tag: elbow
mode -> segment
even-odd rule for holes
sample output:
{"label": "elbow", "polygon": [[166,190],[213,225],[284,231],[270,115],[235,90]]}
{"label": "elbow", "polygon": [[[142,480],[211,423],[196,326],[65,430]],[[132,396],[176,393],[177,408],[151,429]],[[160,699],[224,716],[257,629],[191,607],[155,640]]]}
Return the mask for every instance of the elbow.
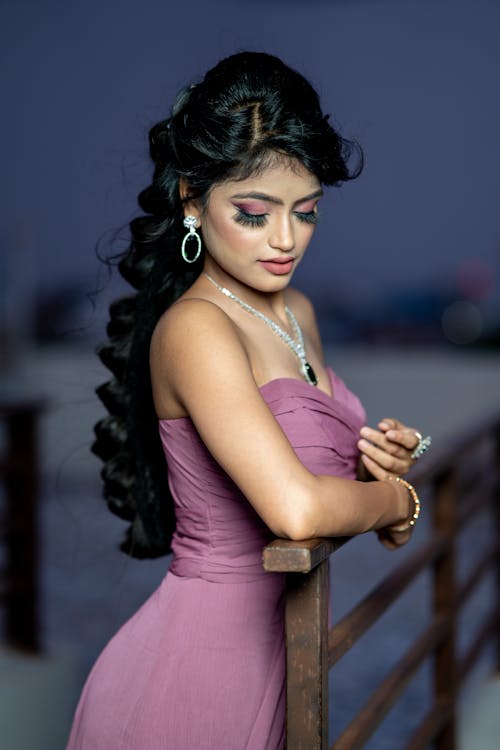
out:
{"label": "elbow", "polygon": [[295,529],[285,533],[281,534],[280,537],[288,541],[299,542],[306,541],[310,539],[315,538],[315,534],[311,533],[306,529]]}
{"label": "elbow", "polygon": [[291,541],[304,541],[310,539],[317,538],[319,535],[314,529],[311,524],[303,523],[299,523],[287,529],[286,533],[285,538]]}
{"label": "elbow", "polygon": [[274,503],[274,512],[267,517],[263,516],[264,520],[271,530],[277,537],[293,541],[301,541],[319,537],[324,529],[323,512],[319,495],[317,477],[307,472],[307,481],[289,483],[284,488],[278,501]]}
{"label": "elbow", "polygon": [[302,541],[313,538],[318,537],[319,533],[317,519],[310,504],[304,506],[289,512],[283,520],[280,526],[279,536],[292,541]]}

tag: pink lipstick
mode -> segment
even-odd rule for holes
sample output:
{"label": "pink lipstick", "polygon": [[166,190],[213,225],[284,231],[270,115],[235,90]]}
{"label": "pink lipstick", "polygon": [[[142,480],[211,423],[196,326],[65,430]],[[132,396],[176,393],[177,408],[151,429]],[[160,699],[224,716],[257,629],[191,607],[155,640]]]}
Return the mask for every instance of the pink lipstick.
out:
{"label": "pink lipstick", "polygon": [[271,260],[265,261],[262,260],[258,262],[262,266],[267,270],[274,275],[285,275],[289,274],[292,270],[294,262],[294,258],[276,258]]}

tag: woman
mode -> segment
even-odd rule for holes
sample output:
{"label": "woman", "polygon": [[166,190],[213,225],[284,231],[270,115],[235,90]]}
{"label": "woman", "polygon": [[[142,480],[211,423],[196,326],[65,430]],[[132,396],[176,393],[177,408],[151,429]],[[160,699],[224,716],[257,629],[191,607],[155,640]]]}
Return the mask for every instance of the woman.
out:
{"label": "woman", "polygon": [[[283,747],[284,711],[283,576],[262,571],[261,550],[274,535],[292,539],[355,534],[374,529],[390,549],[407,542],[420,507],[412,487],[398,478],[409,469],[422,437],[395,420],[384,420],[376,431],[364,426],[365,415],[358,400],[325,364],[311,303],[288,285],[314,234],[322,188],[357,176],[346,164],[354,148],[334,131],[320,109],[317,95],[305,79],[273,56],[245,52],[225,59],[179,96],[170,118],[151,129],[150,148],[155,167],[153,183],[139,198],[146,215],[132,221],[132,246],[119,269],[139,292],[111,307],[110,343],[100,354],[116,377],[98,391],[112,415],[98,424],[95,450],[106,462],[103,474],[110,509],[133,522],[123,549],[139,557],[173,550],[173,559],[163,584],[106,647],[88,679],[75,718],[69,748],[147,750],[200,748],[272,750]],[[380,479],[366,484],[355,477]]]}

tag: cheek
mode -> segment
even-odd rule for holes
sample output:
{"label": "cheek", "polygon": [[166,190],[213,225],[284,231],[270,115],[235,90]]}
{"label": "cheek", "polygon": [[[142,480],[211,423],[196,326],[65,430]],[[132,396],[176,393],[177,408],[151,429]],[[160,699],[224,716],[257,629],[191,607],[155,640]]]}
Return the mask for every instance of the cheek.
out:
{"label": "cheek", "polygon": [[312,224],[302,224],[300,230],[300,243],[305,250],[312,239],[316,226]]}
{"label": "cheek", "polygon": [[213,241],[216,241],[217,245],[221,247],[223,245],[230,250],[243,251],[247,248],[253,247],[257,240],[255,229],[245,227],[238,224],[230,217],[216,217],[211,221],[210,232]]}

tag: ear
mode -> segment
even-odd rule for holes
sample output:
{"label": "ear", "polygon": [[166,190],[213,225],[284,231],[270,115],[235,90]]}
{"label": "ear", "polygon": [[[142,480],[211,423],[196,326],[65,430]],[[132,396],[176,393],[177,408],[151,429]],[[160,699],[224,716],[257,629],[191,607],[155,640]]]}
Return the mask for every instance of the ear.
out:
{"label": "ear", "polygon": [[186,217],[190,215],[195,216],[200,222],[200,209],[197,200],[189,200],[190,192],[190,185],[182,175],[179,179],[179,193],[183,206],[184,216]]}

